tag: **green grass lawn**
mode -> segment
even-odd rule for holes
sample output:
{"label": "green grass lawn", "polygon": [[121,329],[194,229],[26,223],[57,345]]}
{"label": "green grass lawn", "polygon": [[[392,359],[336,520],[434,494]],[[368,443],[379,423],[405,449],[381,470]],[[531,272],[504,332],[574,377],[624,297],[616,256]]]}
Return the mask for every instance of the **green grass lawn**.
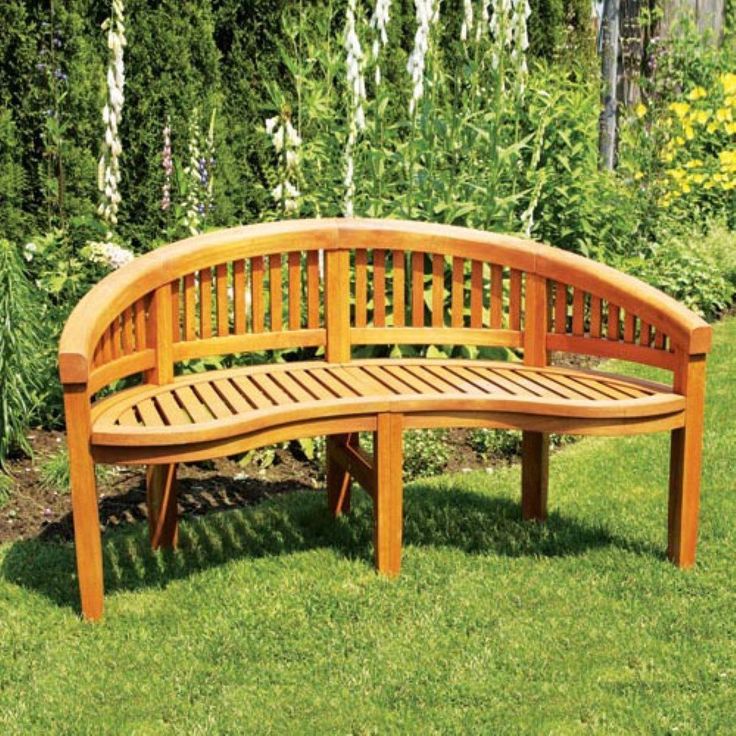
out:
{"label": "green grass lawn", "polygon": [[734,444],[736,439],[736,318],[718,325],[709,370],[701,535],[697,568],[681,572],[665,561],[668,435],[586,439],[552,456],[549,523],[542,527],[519,522],[519,468],[418,481],[406,487],[406,542],[402,576],[394,582],[373,573],[370,505],[359,493],[354,515],[335,523],[327,517],[324,494],[309,491],[278,497],[259,506],[182,522],[180,551],[158,555],[147,550],[147,531],[142,524],[105,535],[106,618],[97,626],[79,620],[72,546],[26,540],[0,548],[0,732],[4,734],[53,733],[207,733],[370,734],[374,733],[727,734],[736,733],[736,509]]}

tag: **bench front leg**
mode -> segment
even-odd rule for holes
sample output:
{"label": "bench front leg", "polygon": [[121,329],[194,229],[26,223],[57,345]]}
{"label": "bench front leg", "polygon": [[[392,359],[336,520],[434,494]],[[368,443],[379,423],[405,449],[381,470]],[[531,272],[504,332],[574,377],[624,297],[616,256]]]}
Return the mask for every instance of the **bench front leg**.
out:
{"label": "bench front leg", "polygon": [[175,549],[178,543],[178,526],[176,480],[177,463],[164,465],[153,465],[148,467],[146,476],[148,519],[150,541],[152,549],[166,548]]}
{"label": "bench front leg", "polygon": [[705,356],[698,355],[687,358],[676,379],[675,389],[686,395],[686,411],[685,426],[672,431],[670,465],[668,523],[668,558],[679,567],[688,568],[694,565],[696,553],[702,460],[702,448],[704,424]]}
{"label": "bench front leg", "polygon": [[400,573],[403,521],[403,417],[399,414],[386,413],[377,415],[377,430],[374,434],[374,531],[375,563],[378,571],[388,576],[396,576]]}
{"label": "bench front leg", "polygon": [[547,517],[548,476],[549,460],[549,434],[538,432],[523,431],[522,436],[522,518],[526,520],[545,521]]}
{"label": "bench front leg", "polygon": [[64,385],[64,400],[67,425],[67,441],[69,460],[76,562],[82,613],[86,620],[98,620],[102,617],[104,593],[102,551],[95,469],[90,447],[90,412],[89,397],[86,385]]}

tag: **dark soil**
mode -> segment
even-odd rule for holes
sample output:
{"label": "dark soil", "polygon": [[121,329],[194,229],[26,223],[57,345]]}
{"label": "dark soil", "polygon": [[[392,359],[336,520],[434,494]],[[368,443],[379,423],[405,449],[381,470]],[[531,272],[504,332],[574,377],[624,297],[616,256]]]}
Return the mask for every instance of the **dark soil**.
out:
{"label": "dark soil", "polygon": [[[252,464],[242,467],[231,458],[180,466],[178,473],[178,498],[180,515],[193,516],[256,504],[267,497],[297,490],[324,488],[324,476],[319,464],[300,457],[298,447],[277,449],[272,463],[264,469]],[[44,485],[39,468],[64,446],[64,433],[33,430],[28,435],[33,451],[33,459],[19,457],[11,461],[10,467],[15,483],[9,499],[0,509],[0,543],[36,537],[46,540],[64,541],[73,539],[70,493]],[[100,504],[100,520],[104,530],[128,524],[145,522],[145,469],[134,467],[114,467],[99,482]],[[452,430],[447,434],[451,449],[447,472],[485,467],[467,443],[467,431]]]}

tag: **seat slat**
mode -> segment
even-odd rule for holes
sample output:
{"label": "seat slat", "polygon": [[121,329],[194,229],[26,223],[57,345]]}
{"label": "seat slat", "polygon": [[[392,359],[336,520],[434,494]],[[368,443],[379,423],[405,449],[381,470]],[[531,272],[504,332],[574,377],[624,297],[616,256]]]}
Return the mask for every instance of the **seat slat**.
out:
{"label": "seat slat", "polygon": [[287,393],[291,396],[294,401],[301,402],[307,402],[314,401],[314,397],[300,384],[291,376],[289,372],[285,371],[274,371],[270,378],[275,382]]}
{"label": "seat slat", "polygon": [[136,404],[136,408],[145,426],[150,427],[160,427],[165,425],[152,399],[148,398]]}
{"label": "seat slat", "polygon": [[163,413],[169,425],[186,425],[191,423],[191,419],[179,405],[174,398],[173,394],[169,392],[158,394],[156,398],[160,409]]}
{"label": "seat slat", "polygon": [[383,367],[374,365],[361,366],[364,371],[378,382],[387,387],[387,389],[395,394],[401,395],[421,392],[414,391],[411,387],[386,371]]}
{"label": "seat slat", "polygon": [[408,384],[412,389],[418,393],[426,393],[432,390],[432,386],[423,381],[420,380],[406,369],[406,367],[394,364],[392,365],[386,366],[384,370],[388,372],[393,376],[404,383]]}
{"label": "seat slat", "polygon": [[311,369],[310,374],[324,385],[337,396],[344,398],[352,398],[356,396],[356,392],[344,384],[336,376],[332,374],[331,370],[326,368]]}
{"label": "seat slat", "polygon": [[212,414],[218,419],[227,418],[232,416],[232,411],[208,382],[198,382],[195,386],[195,391]]}
{"label": "seat slat", "polygon": [[589,399],[596,400],[607,399],[608,397],[582,381],[576,381],[565,375],[560,373],[550,373],[549,377],[556,382],[567,386],[580,395],[580,399]]}
{"label": "seat slat", "polygon": [[292,377],[310,393],[318,399],[330,399],[334,398],[330,392],[306,370],[294,370],[290,372]]}
{"label": "seat slat", "polygon": [[265,373],[258,373],[250,377],[251,382],[257,386],[259,390],[271,400],[274,404],[281,405],[293,403],[292,398]]}
{"label": "seat slat", "polygon": [[554,398],[559,397],[559,394],[547,388],[540,385],[529,379],[520,371],[515,371],[502,368],[497,368],[492,370],[493,374],[501,376],[523,389],[527,395]]}
{"label": "seat slat", "polygon": [[250,377],[244,376],[235,376],[231,378],[232,383],[241,391],[244,397],[256,406],[258,410],[272,407],[273,403],[268,396],[264,394],[258,386],[254,384]]}
{"label": "seat slat", "polygon": [[446,379],[442,378],[433,367],[422,365],[407,365],[406,370],[411,372],[427,383],[440,393],[451,392],[457,391],[456,387]]}
{"label": "seat slat", "polygon": [[195,423],[211,421],[213,417],[202,404],[189,385],[175,388],[174,392],[182,405]]}
{"label": "seat slat", "polygon": [[360,387],[361,394],[365,396],[378,395],[385,395],[391,393],[387,387],[378,381],[365,371],[363,367],[346,365],[341,367],[341,370],[355,385]]}
{"label": "seat slat", "polygon": [[252,407],[238,390],[233,385],[229,380],[221,379],[213,382],[214,386],[224,398],[225,401],[229,404],[233,411],[240,413],[251,411]]}
{"label": "seat slat", "polygon": [[492,395],[508,393],[500,385],[482,377],[465,366],[452,366],[448,369],[453,373],[466,380],[466,382],[480,389],[485,393]]}

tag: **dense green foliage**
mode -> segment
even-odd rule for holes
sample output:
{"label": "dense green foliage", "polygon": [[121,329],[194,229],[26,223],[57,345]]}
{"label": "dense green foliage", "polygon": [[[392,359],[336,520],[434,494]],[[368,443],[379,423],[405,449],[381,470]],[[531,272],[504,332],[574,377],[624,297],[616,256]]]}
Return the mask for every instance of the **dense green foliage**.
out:
{"label": "dense green foliage", "polygon": [[5,468],[8,455],[14,449],[29,450],[25,434],[28,417],[33,410],[39,388],[41,347],[39,324],[34,313],[34,302],[29,284],[23,272],[23,266],[18,251],[6,240],[0,238],[0,470]]}
{"label": "dense green foliage", "polygon": [[679,571],[664,560],[669,435],[584,439],[551,458],[550,517],[546,526],[520,522],[518,468],[437,478],[408,485],[405,495],[406,545],[401,577],[389,582],[372,572],[371,502],[356,492],[354,512],[336,522],[328,514],[323,493],[280,494],[258,506],[183,520],[178,552],[152,554],[144,523],[105,533],[107,613],[102,624],[91,626],[78,619],[73,546],[25,540],[0,548],[0,729],[6,734],[67,733],[297,733],[698,734],[731,733],[735,695],[733,564],[736,548],[732,450],[736,437],[732,415],[736,392],[736,320],[715,327],[715,348],[709,360],[701,532],[698,563],[693,571]]}

